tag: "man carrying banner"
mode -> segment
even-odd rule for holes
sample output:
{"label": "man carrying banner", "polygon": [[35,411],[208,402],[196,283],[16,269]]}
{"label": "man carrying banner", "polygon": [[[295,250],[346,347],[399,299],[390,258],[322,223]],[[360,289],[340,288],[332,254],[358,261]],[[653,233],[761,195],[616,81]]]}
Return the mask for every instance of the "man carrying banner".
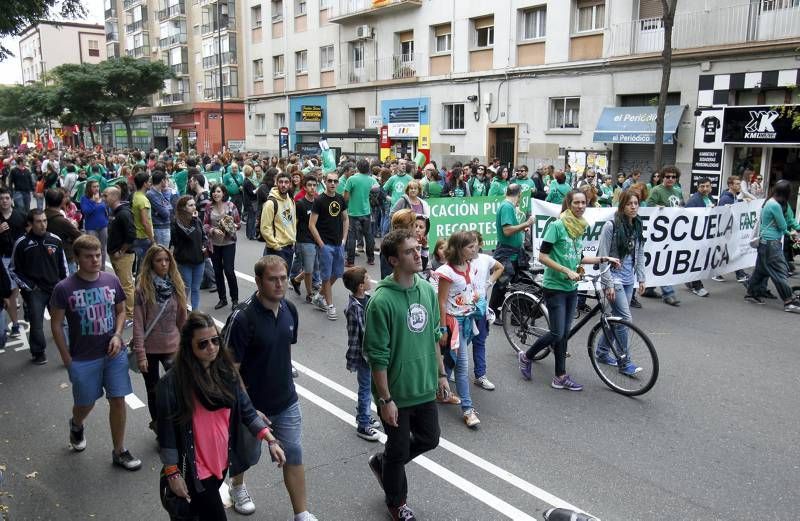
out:
{"label": "man carrying banner", "polygon": [[[662,184],[654,187],[647,201],[647,206],[670,207],[680,207],[685,206],[681,189],[675,186],[680,175],[679,169],[674,166],[667,166],[662,169]],[[667,304],[676,307],[680,305],[680,301],[675,296],[675,289],[671,286],[662,286],[661,288],[663,301]],[[648,288],[643,296],[653,297],[658,296],[652,288]]]}
{"label": "man carrying banner", "polygon": [[[714,206],[714,201],[709,197],[712,189],[710,179],[703,177],[698,180],[697,185],[697,190],[689,199],[686,204],[686,208],[709,208]],[[705,289],[702,280],[696,280],[686,284],[693,294],[702,297],[709,297],[709,292]]]}
{"label": "man carrying banner", "polygon": [[[728,189],[721,194],[718,202],[718,206],[727,206],[745,200],[751,200],[752,198],[743,194],[741,190],[742,181],[739,176],[733,175],[728,178],[727,183]],[[737,282],[746,283],[749,276],[744,270],[738,269],[735,273]],[[711,278],[717,282],[725,282],[723,275],[717,275]]]}

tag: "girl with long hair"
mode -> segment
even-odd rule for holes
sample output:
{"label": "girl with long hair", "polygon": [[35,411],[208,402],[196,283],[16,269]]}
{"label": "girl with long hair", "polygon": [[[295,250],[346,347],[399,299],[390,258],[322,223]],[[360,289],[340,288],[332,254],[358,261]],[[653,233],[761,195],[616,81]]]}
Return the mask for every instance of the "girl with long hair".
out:
{"label": "girl with long hair", "polygon": [[173,367],[160,381],[157,388],[158,421],[157,421],[161,460],[164,464],[161,473],[161,493],[177,496],[179,502],[184,500],[189,503],[181,505],[200,521],[223,521],[227,519],[219,490],[229,467],[234,474],[243,472],[250,466],[236,457],[241,451],[240,440],[246,433],[239,433],[243,428],[259,440],[266,440],[271,457],[281,467],[285,461],[285,455],[266,423],[258,414],[244,390],[228,349],[222,345],[220,333],[210,315],[195,311],[190,314],[181,330],[178,352]]}
{"label": "girl with long hair", "polygon": [[456,165],[451,172],[448,181],[445,185],[442,192],[442,196],[447,197],[468,197],[470,194],[468,186],[465,177],[465,168]]}
{"label": "girl with long hair", "polygon": [[86,181],[84,195],[81,197],[80,204],[81,211],[84,218],[84,228],[87,233],[96,237],[101,242],[101,269],[104,270],[106,262],[109,218],[105,202],[102,200],[98,180],[91,179]]}
{"label": "girl with long hair", "polygon": [[238,303],[238,282],[235,273],[235,260],[237,232],[241,225],[239,213],[235,205],[229,201],[227,191],[223,184],[215,184],[211,190],[211,204],[205,214],[204,228],[212,243],[212,259],[219,298],[219,302],[215,305],[215,309],[220,309],[228,305],[225,283],[226,278],[230,289],[230,293],[233,309]]}
{"label": "girl with long hair", "polygon": [[169,249],[161,245],[155,244],[147,251],[143,259],[138,278],[134,301],[134,313],[133,340],[138,366],[143,376],[147,394],[147,403],[151,418],[150,427],[154,432],[157,417],[155,391],[159,378],[159,363],[166,371],[171,368],[174,355],[177,351],[181,328],[186,320],[187,313],[185,289],[174,258]]}
{"label": "girl with long hair", "polygon": [[171,234],[171,243],[177,268],[185,286],[185,293],[191,297],[191,304],[193,309],[198,309],[200,302],[200,288],[203,278],[205,262],[206,245],[206,236],[203,225],[199,220],[197,208],[195,199],[190,195],[186,195],[179,198],[176,207],[175,221],[172,225]]}
{"label": "girl with long hair", "polygon": [[490,196],[505,196],[509,181],[511,173],[508,167],[504,165],[500,165],[497,169],[495,176],[491,182],[488,194]]}

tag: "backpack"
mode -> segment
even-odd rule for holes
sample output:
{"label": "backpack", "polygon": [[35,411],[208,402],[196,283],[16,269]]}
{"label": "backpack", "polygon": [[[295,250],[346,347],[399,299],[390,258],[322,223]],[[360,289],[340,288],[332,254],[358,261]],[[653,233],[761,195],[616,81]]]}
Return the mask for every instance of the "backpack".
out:
{"label": "backpack", "polygon": [[379,188],[375,190],[371,189],[369,193],[369,202],[371,208],[377,208],[382,206],[382,190]]}
{"label": "backpack", "polygon": [[[245,314],[247,319],[249,341],[247,346],[251,346],[256,336],[255,325],[258,320],[255,309],[252,305],[255,295],[246,300],[237,304],[227,318],[221,332],[221,336],[223,340],[223,344],[230,349],[230,343],[229,343],[231,331],[236,315],[241,312]],[[291,301],[284,299],[291,314],[294,322],[297,326],[299,323],[299,318],[297,308]]]}
{"label": "backpack", "polygon": [[[261,215],[263,211],[262,207],[262,212],[258,212],[256,224],[257,237],[257,241],[261,242],[265,242],[264,238],[260,231],[261,229]],[[273,196],[269,196],[265,204],[270,201],[272,202],[274,216],[277,216],[278,208],[278,203],[277,199]],[[275,235],[275,230],[274,219],[273,222],[273,235]]]}

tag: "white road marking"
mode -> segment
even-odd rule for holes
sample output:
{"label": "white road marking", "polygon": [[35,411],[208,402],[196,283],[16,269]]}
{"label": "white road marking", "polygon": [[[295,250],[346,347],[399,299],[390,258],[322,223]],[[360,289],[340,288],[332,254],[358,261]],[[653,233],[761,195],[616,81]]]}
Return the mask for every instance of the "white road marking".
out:
{"label": "white road marking", "polygon": [[133,410],[145,407],[147,405],[139,399],[133,392],[125,396],[125,401],[128,406]]}
{"label": "white road marking", "polygon": [[[498,512],[516,521],[534,521],[534,518],[466,479],[424,456],[419,456],[412,461],[487,505]],[[332,414],[351,426],[356,427],[355,417],[303,387],[295,384],[297,393],[327,412]],[[379,441],[385,444],[387,435],[381,433]]]}
{"label": "white road marking", "polygon": [[228,508],[232,507],[234,503],[232,498],[230,494],[230,488],[226,481],[223,481],[220,487],[219,492],[221,498],[224,506]]}
{"label": "white road marking", "polygon": [[[581,509],[554,495],[499,467],[471,452],[441,437],[439,446],[468,462],[476,466],[526,493],[555,507],[581,511]],[[301,372],[357,403],[358,398],[356,393],[303,365],[293,360],[293,365]],[[378,411],[373,403],[371,407],[373,411]]]}

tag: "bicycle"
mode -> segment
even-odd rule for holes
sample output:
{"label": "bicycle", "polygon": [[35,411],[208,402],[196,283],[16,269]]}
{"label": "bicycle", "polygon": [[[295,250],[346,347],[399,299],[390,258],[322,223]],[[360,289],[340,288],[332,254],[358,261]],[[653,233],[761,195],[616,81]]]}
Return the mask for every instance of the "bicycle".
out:
{"label": "bicycle", "polygon": [[[599,282],[601,275],[611,267],[607,267],[596,275],[584,275],[584,280],[592,283],[594,294],[587,295],[588,299],[597,300],[597,304],[572,326],[568,335],[569,340],[599,313],[600,318],[590,331],[587,348],[591,364],[601,380],[615,392],[628,396],[637,396],[648,392],[656,383],[659,371],[658,356],[651,340],[637,325],[609,314],[603,303]],[[508,294],[502,308],[503,329],[515,353],[528,349],[540,337],[549,331],[549,318],[543,295],[527,287]],[[597,361],[597,349],[603,339],[608,347],[609,356],[617,362],[616,367]],[[620,369],[629,361],[635,362],[642,370],[631,376],[623,374]],[[539,352],[534,359],[538,361],[546,357],[552,348],[548,347]],[[624,298],[623,294],[616,298]]]}

